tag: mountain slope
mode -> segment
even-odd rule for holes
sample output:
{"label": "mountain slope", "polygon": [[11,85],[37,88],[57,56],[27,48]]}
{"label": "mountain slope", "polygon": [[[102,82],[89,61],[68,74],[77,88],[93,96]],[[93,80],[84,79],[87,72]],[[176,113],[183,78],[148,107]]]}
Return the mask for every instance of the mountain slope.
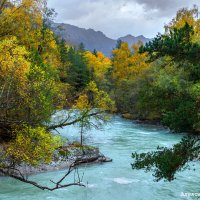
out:
{"label": "mountain slope", "polygon": [[[99,31],[96,31],[92,29],[88,29],[80,28],[76,26],[68,24],[60,23],[52,23],[52,29],[55,33],[55,34],[64,39],[69,43],[76,45],[78,45],[82,42],[84,44],[86,49],[92,51],[95,49],[102,52],[107,56],[110,56],[111,54],[112,49],[116,47],[117,41],[107,37],[105,34]],[[127,36],[119,38],[121,40],[125,42],[128,42],[129,44],[130,45],[137,42],[139,40],[140,40],[144,43],[145,43],[151,40],[142,36],[135,37],[130,35],[127,35]]]}

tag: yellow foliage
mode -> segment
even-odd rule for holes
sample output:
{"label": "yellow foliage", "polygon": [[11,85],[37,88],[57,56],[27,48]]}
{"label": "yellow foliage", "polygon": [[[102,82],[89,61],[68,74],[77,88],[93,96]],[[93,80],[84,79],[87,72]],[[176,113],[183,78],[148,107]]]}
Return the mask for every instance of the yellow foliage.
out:
{"label": "yellow foliage", "polygon": [[[1,106],[0,113],[0,117],[8,123],[8,126],[5,122],[5,132],[6,138],[16,137],[5,145],[6,153],[6,158],[12,158],[17,164],[23,162],[30,165],[37,165],[41,163],[50,163],[54,150],[61,145],[59,138],[48,132],[41,126],[50,120],[51,114],[58,108],[62,108],[67,97],[61,91],[67,90],[65,86],[59,82],[57,68],[60,64],[60,56],[53,32],[43,25],[43,15],[45,4],[45,0],[19,0],[10,2],[5,7],[0,10],[0,102]],[[4,127],[1,127],[1,130],[4,134]],[[18,124],[15,128],[12,127]]]}
{"label": "yellow foliage", "polygon": [[[146,69],[148,68],[148,64],[145,62],[147,57],[147,53],[143,53],[143,54],[138,53],[139,45],[135,44],[132,46],[132,50],[130,49],[129,48],[128,43],[122,43],[120,48],[118,49],[114,49],[113,52],[113,68],[112,75],[113,81],[114,79],[116,83],[120,81],[127,80],[132,80],[136,79],[138,75]],[[134,53],[131,52],[135,51],[134,52]]]}
{"label": "yellow foliage", "polygon": [[131,53],[127,43],[122,43],[120,48],[118,49],[114,49],[113,52],[114,57],[113,62],[113,67],[112,78],[115,80],[121,80],[126,79],[129,75],[129,59],[131,55]]}
{"label": "yellow foliage", "polygon": [[41,40],[41,44],[40,45],[42,46],[43,50],[41,54],[42,54],[42,56],[44,64],[48,64],[54,66],[54,68],[58,68],[60,65],[60,57],[58,48],[56,42],[54,38],[54,36],[53,32],[48,29],[46,30],[45,31],[45,37]]}
{"label": "yellow foliage", "polygon": [[12,6],[5,7],[2,12],[0,18],[0,36],[5,37],[6,35],[10,35],[15,36],[21,45],[25,46],[27,50],[38,49],[40,54],[42,57],[45,64],[53,65],[57,68],[59,65],[59,52],[57,48],[56,42],[52,31],[48,29],[43,27],[43,18],[42,18],[46,4],[46,0],[23,0],[15,4],[12,1]]}
{"label": "yellow foliage", "polygon": [[94,93],[98,93],[98,89],[95,82],[93,81],[89,82],[89,83],[86,88],[86,91],[90,91]]}
{"label": "yellow foliage", "polygon": [[28,72],[30,68],[30,64],[26,57],[28,56],[28,52],[26,51],[25,47],[21,46],[18,45],[18,41],[15,37],[11,37],[11,38],[0,41],[0,72],[1,70],[0,76],[0,80],[2,85],[10,83],[17,84],[21,87],[26,83],[26,75]]}
{"label": "yellow foliage", "polygon": [[112,100],[111,99],[108,94],[104,91],[100,90],[96,95],[95,99],[96,103],[96,107],[101,109],[103,111],[109,111],[114,112],[116,110],[114,101]]}
{"label": "yellow foliage", "polygon": [[74,107],[75,108],[81,110],[87,109],[91,107],[90,106],[87,95],[85,94],[81,95],[80,95],[78,99],[77,99],[75,104]]}
{"label": "yellow foliage", "polygon": [[193,27],[195,31],[195,33],[193,37],[193,42],[199,42],[200,44],[200,19],[198,18],[199,12],[197,7],[195,6],[191,9],[185,9],[185,8],[178,11],[175,18],[167,25],[165,27],[166,34],[167,33],[171,30],[175,28],[179,29],[184,27],[186,23]]}
{"label": "yellow foliage", "polygon": [[23,127],[16,127],[14,131],[15,134],[16,132],[16,138],[8,144],[6,146],[5,151],[6,149],[6,154],[8,157],[12,157],[16,163],[17,162],[22,163],[23,162],[30,165],[35,166],[41,163],[50,163],[52,160],[54,150],[62,145],[60,138],[48,132],[46,132],[45,128],[42,127],[32,128],[28,126],[24,125]]}
{"label": "yellow foliage", "polygon": [[103,81],[105,79],[105,75],[111,67],[111,63],[110,59],[104,56],[102,52],[97,52],[96,55],[95,55],[89,51],[86,51],[84,55],[85,59],[86,58],[89,70],[93,73],[94,79],[98,82]]}
{"label": "yellow foliage", "polygon": [[40,30],[42,26],[42,2],[37,0],[23,0],[23,1],[16,3],[16,5],[12,4],[12,6],[6,7],[1,15],[0,22],[0,31],[1,35],[5,35],[7,34],[11,35],[15,35],[19,41],[29,49],[30,48],[37,48],[39,40],[41,36]]}
{"label": "yellow foliage", "polygon": [[85,89],[83,94],[79,96],[79,97],[76,101],[74,106],[72,107],[81,110],[89,110],[95,108],[96,108],[103,111],[115,111],[115,105],[114,101],[111,100],[109,96],[105,91],[101,90],[98,89],[94,81],[91,81],[87,86]]}

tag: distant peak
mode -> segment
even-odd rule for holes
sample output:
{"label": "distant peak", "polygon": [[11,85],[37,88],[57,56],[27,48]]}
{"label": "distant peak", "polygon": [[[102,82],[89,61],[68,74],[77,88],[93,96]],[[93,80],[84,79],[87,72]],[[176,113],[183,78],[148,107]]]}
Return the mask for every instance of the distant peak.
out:
{"label": "distant peak", "polygon": [[87,29],[88,32],[92,34],[96,34],[100,36],[107,37],[103,32],[94,30],[95,29],[88,28],[90,29]]}
{"label": "distant peak", "polygon": [[123,37],[120,37],[119,40],[126,41],[131,41],[138,40],[145,41],[149,39],[143,36],[144,35],[134,36],[130,34],[127,35]]}
{"label": "distant peak", "polygon": [[94,32],[95,31],[91,28],[90,28],[86,30],[90,31]]}
{"label": "distant peak", "polygon": [[129,34],[124,37],[135,37],[130,34]]}
{"label": "distant peak", "polygon": [[140,36],[137,36],[137,38],[146,38],[142,35],[138,35]]}
{"label": "distant peak", "polygon": [[129,34],[123,37],[120,38],[131,38],[135,37],[130,34]]}

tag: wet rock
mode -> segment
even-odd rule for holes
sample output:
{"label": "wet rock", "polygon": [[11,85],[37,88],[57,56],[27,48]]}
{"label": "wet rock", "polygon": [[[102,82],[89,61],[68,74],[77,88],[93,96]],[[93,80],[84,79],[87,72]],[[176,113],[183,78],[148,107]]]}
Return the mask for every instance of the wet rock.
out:
{"label": "wet rock", "polygon": [[108,157],[102,156],[103,157],[99,157],[96,161],[97,162],[112,162],[112,159]]}
{"label": "wet rock", "polygon": [[[72,147],[67,146],[62,148],[67,150],[67,154],[59,154],[59,150],[55,151],[54,156],[54,160],[49,164],[42,164],[36,167],[29,166],[24,164],[22,164],[16,168],[22,173],[22,174],[27,176],[28,175],[40,173],[50,171],[54,171],[63,169],[67,169],[72,163],[76,162],[78,165],[81,164],[88,163],[86,164],[93,163],[97,163],[112,162],[112,159],[109,158],[100,153],[99,148],[88,146],[80,147],[82,148]],[[17,173],[16,171],[13,173]],[[2,175],[1,173],[0,176]]]}

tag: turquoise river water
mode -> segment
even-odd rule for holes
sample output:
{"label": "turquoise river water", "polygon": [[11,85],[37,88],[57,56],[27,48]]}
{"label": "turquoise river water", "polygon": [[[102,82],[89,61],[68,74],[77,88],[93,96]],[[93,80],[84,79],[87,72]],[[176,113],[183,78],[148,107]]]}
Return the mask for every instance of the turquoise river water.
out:
{"label": "turquoise river water", "polygon": [[[64,188],[53,192],[40,190],[30,185],[5,177],[0,177],[0,200],[155,200],[194,199],[191,197],[186,197],[181,194],[186,193],[195,193],[200,192],[199,187],[200,171],[197,164],[196,170],[188,170],[177,174],[177,179],[171,183],[162,181],[158,182],[154,182],[154,178],[150,172],[146,173],[142,170],[132,170],[130,165],[132,161],[131,155],[133,151],[142,152],[151,150],[155,150],[157,146],[167,146],[169,147],[180,140],[183,134],[173,134],[163,128],[158,126],[137,124],[131,121],[115,116],[109,124],[105,125],[102,130],[89,130],[85,136],[85,143],[99,147],[101,152],[107,156],[113,159],[113,163],[95,164],[80,167],[80,175],[84,174],[83,182],[88,186],[84,188],[75,186],[75,187]],[[52,172],[38,174],[30,177],[30,179],[37,181],[42,184],[49,184],[49,180],[56,180],[63,175],[65,171],[58,171]],[[72,126],[59,131],[71,140],[78,140],[77,128]],[[70,182],[72,177],[68,177]]]}

